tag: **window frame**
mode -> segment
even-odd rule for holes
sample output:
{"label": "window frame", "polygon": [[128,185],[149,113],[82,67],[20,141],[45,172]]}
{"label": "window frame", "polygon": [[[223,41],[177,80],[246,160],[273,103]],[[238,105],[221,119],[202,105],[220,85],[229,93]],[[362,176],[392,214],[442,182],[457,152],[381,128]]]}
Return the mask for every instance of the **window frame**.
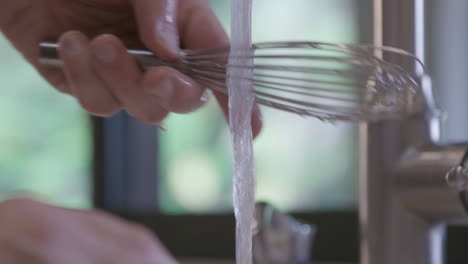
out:
{"label": "window frame", "polygon": [[93,135],[93,203],[96,208],[112,211],[153,211],[157,210],[158,161],[158,127],[145,124],[129,116],[126,112],[123,111],[110,118],[106,119],[92,117]]}

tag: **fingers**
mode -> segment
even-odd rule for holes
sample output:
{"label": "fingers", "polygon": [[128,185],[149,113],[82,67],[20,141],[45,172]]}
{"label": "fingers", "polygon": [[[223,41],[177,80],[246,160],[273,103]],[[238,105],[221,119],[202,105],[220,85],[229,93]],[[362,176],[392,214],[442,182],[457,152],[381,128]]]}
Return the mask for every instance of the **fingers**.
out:
{"label": "fingers", "polygon": [[58,69],[49,69],[41,67],[41,65],[36,66],[40,74],[46,78],[49,83],[53,86],[59,91],[63,93],[70,94],[72,94],[72,92],[67,84],[66,77],[63,71]]}
{"label": "fingers", "polygon": [[[179,27],[181,34],[182,43],[186,48],[193,49],[201,49],[219,47],[224,47],[229,45],[229,40],[222,26],[210,7],[207,1],[191,1],[192,5],[187,3],[181,12],[181,23]],[[252,133],[255,138],[261,131],[263,124],[261,113],[257,105],[254,105],[252,116]],[[226,95],[218,92],[215,92],[214,94],[227,119],[229,118],[229,114],[228,99]],[[198,4],[192,4],[196,2]]]}
{"label": "fingers", "polygon": [[229,39],[222,25],[210,7],[208,1],[184,1],[179,5],[181,5],[179,29],[181,41],[184,46],[189,49],[200,49],[220,47],[224,47],[229,46]]}
{"label": "fingers", "polygon": [[64,34],[59,41],[59,52],[64,64],[64,71],[67,79],[68,87],[62,89],[70,89],[71,93],[76,97],[82,106],[90,113],[101,116],[110,116],[120,109],[120,104],[106,87],[90,66],[90,60],[89,41],[86,36],[79,32],[73,31]]}
{"label": "fingers", "polygon": [[169,111],[179,113],[187,113],[192,112],[203,105],[207,100],[207,98],[203,96],[203,89],[195,82],[190,78],[169,67],[158,67],[149,70],[143,81],[143,86],[146,92],[147,92],[155,97],[159,104]]}
{"label": "fingers", "polygon": [[100,78],[119,100],[130,114],[148,123],[159,123],[167,116],[168,112],[185,113],[193,111],[204,103],[202,96],[203,91],[201,87],[188,77],[171,68],[165,67],[156,67],[142,74],[133,58],[129,55],[121,41],[117,37],[110,35],[102,35],[93,40],[90,46],[93,57],[92,63],[95,71]]}
{"label": "fingers", "polygon": [[256,104],[254,104],[252,112],[252,119],[251,123],[252,127],[252,134],[253,138],[256,138],[260,133],[262,129],[263,125],[263,118],[262,113],[258,105]]}
{"label": "fingers", "polygon": [[0,226],[0,253],[3,263],[108,263],[116,264],[133,263],[151,264],[149,263],[176,264],[175,260],[151,231],[144,227],[102,212],[71,210],[52,206],[25,199],[17,199],[0,203],[0,219],[4,220]]}
{"label": "fingers", "polygon": [[138,24],[140,36],[146,47],[165,59],[174,59],[178,57],[179,49],[179,35],[177,27],[177,20],[178,0],[134,0],[134,5],[135,15]]}
{"label": "fingers", "polygon": [[82,226],[86,227],[90,231],[96,236],[109,241],[107,250],[101,252],[99,259],[103,259],[107,260],[105,263],[127,263],[166,263],[164,264],[176,263],[167,250],[150,230],[139,224],[133,223],[101,211],[86,211],[74,210],[69,212],[76,214],[75,218],[79,218]]}
{"label": "fingers", "polygon": [[[63,72],[60,70],[53,70],[43,67],[38,60],[39,52],[37,44],[44,39],[38,24],[32,24],[25,12],[33,11],[30,7],[33,2],[25,1],[9,1],[3,3],[0,16],[0,30],[11,42],[16,49],[21,52],[24,58],[35,67],[40,74],[54,87],[61,92],[71,94],[70,90],[66,87],[66,79]],[[30,31],[25,35],[25,29]]]}
{"label": "fingers", "polygon": [[64,70],[68,85],[61,86],[64,92],[69,92],[78,98],[81,105],[90,113],[101,116],[110,116],[123,107],[131,115],[147,123],[160,124],[169,112],[184,113],[193,111],[202,105],[206,100],[202,95],[204,90],[190,78],[173,69],[166,67],[156,67],[143,74],[132,57],[128,53],[122,42],[116,37],[108,34],[99,36],[90,42],[81,32],[67,32],[60,38],[59,52],[65,66]]}
{"label": "fingers", "polygon": [[100,78],[122,104],[129,114],[148,123],[154,124],[159,123],[167,116],[168,112],[160,106],[154,97],[144,92],[141,87],[141,83],[143,76],[136,63],[128,54],[122,43],[117,37],[110,35],[103,35],[94,39],[90,46],[92,57],[91,61],[92,67]]}

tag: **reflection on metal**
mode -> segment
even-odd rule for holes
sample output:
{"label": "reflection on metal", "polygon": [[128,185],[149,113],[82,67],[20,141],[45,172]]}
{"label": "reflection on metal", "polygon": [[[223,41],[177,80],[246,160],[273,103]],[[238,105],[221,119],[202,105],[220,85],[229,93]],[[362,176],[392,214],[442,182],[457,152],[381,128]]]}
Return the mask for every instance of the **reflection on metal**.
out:
{"label": "reflection on metal", "polygon": [[425,121],[427,125],[428,137],[428,142],[439,142],[441,138],[440,127],[441,129],[441,120],[444,114],[438,107],[435,101],[435,97],[433,91],[431,78],[427,75],[423,75],[420,80],[422,89],[425,96],[426,103],[427,107],[426,112],[426,119]]}
{"label": "reflection on metal", "polygon": [[458,165],[447,172],[446,176],[446,180],[449,186],[455,189],[460,192],[465,191],[468,185],[468,169],[463,167],[463,166]]}
{"label": "reflection on metal", "polygon": [[[414,19],[415,31],[414,33],[415,37],[414,42],[415,40],[415,55],[424,63],[426,63],[425,57],[425,25],[424,27],[425,21],[425,16],[424,12],[425,8],[425,0],[414,0]],[[416,65],[416,74],[420,75],[424,74],[424,69],[420,65]]]}
{"label": "reflection on metal", "polygon": [[270,205],[265,203],[258,203],[256,206],[256,218],[254,223],[253,252],[254,264],[304,264],[309,263],[312,242],[315,232],[314,227],[300,222],[290,216],[280,212]]}
{"label": "reflection on metal", "polygon": [[[459,190],[450,187],[446,180],[446,176],[449,171],[460,172],[457,166],[468,167],[462,160],[468,148],[468,144],[444,145],[437,144],[440,138],[439,127],[440,114],[436,109],[432,93],[430,78],[422,74],[419,81],[423,87],[426,98],[426,114],[403,121],[388,121],[362,126],[361,133],[361,179],[360,216],[362,237],[361,252],[361,264],[443,264],[445,259],[443,245],[446,223],[464,221],[467,215],[459,196]],[[421,56],[424,54],[424,0],[374,0],[374,32],[375,44],[380,45],[394,46],[408,50]],[[421,73],[415,64],[403,62],[391,57],[383,57],[391,62],[401,64],[406,70],[416,73]]]}
{"label": "reflection on metal", "polygon": [[441,120],[443,127],[441,134],[443,142],[464,142],[468,141],[468,119],[465,118],[468,108],[466,101],[468,97],[468,90],[466,86],[468,82],[468,68],[466,48],[468,43],[468,31],[462,29],[463,25],[468,24],[468,16],[465,14],[468,9],[468,1],[453,0],[433,1],[426,1],[427,9],[427,50],[428,52],[427,63],[430,68],[435,88],[436,88],[437,100],[442,105],[444,110],[447,114],[445,118]]}

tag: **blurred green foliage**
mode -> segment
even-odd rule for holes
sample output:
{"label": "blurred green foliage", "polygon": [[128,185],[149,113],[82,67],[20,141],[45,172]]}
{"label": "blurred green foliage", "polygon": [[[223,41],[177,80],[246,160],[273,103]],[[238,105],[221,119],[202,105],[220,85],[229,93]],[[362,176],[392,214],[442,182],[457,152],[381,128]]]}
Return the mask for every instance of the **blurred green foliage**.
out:
{"label": "blurred green foliage", "polygon": [[0,200],[19,193],[33,194],[57,204],[72,207],[90,207],[90,186],[89,182],[90,168],[90,125],[86,114],[80,109],[75,100],[70,97],[59,93],[46,83],[9,43],[4,37],[0,35],[0,78],[1,82],[0,95],[0,114],[2,118],[0,132]]}

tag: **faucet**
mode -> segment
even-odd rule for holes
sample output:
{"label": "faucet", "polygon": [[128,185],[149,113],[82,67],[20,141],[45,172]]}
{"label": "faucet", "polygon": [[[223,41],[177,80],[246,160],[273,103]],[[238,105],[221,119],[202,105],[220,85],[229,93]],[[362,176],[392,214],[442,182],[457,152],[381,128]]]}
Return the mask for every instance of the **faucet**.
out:
{"label": "faucet", "polygon": [[[385,59],[398,64],[417,75],[426,99],[426,112],[407,120],[362,124],[360,128],[360,191],[359,206],[361,241],[361,264],[444,264],[444,238],[447,223],[464,222],[468,215],[466,208],[468,197],[464,191],[468,174],[468,144],[439,144],[439,119],[433,99],[430,78],[417,66],[408,62],[397,61],[395,57],[385,57]],[[374,0],[374,44],[399,47],[413,52],[424,61],[424,10],[425,0]]]}
{"label": "faucet", "polygon": [[311,250],[315,233],[315,227],[309,224],[303,223],[289,215],[281,212],[271,205],[264,202],[260,202],[256,204],[255,216],[253,228],[253,263],[258,264],[305,264],[309,263]]}

